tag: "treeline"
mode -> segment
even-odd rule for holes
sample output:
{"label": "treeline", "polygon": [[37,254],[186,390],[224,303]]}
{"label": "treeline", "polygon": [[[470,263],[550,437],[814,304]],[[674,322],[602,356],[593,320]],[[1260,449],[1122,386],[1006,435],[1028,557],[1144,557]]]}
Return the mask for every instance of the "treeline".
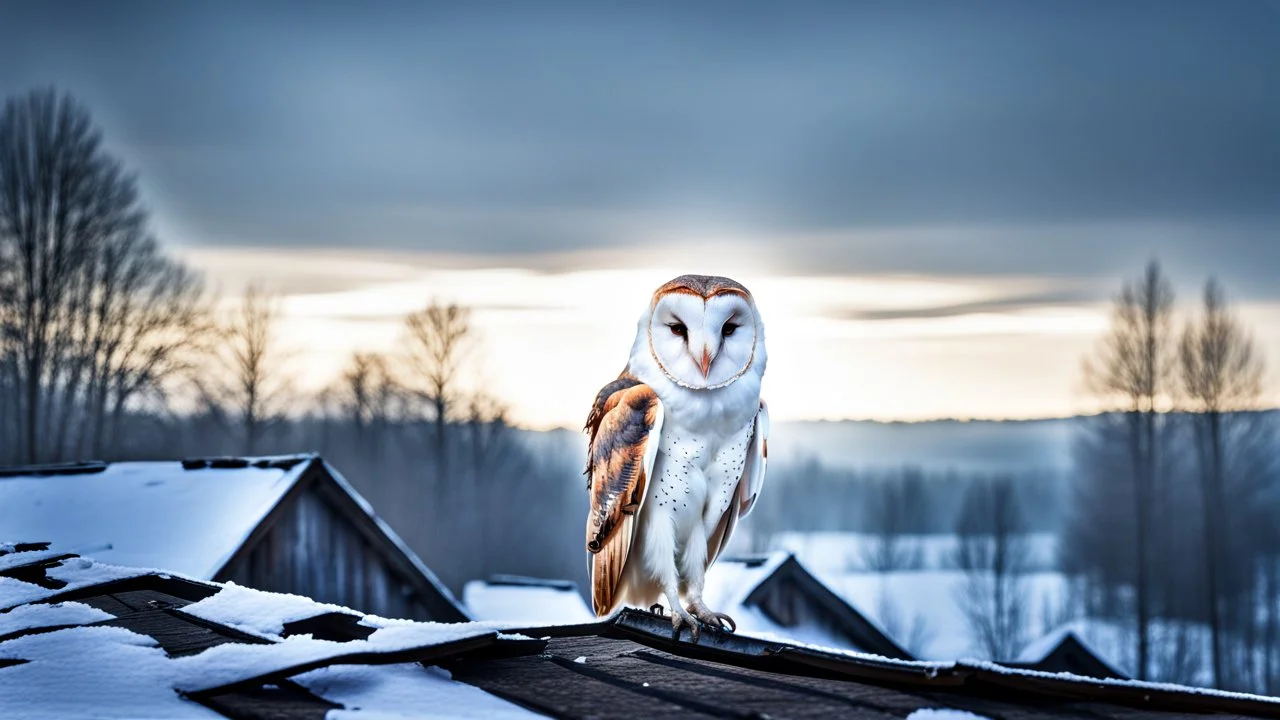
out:
{"label": "treeline", "polygon": [[1007,480],[1019,489],[1020,520],[1029,532],[1059,530],[1062,521],[1061,502],[1069,496],[1066,476],[1050,471],[997,474],[949,470],[933,471],[912,467],[872,470],[831,467],[812,457],[795,461],[770,463],[767,491],[771,501],[757,505],[748,520],[755,551],[768,549],[772,536],[782,532],[850,532],[887,537],[955,533],[966,498],[979,486]]}
{"label": "treeline", "polygon": [[1250,334],[1225,301],[1223,289],[1211,279],[1205,287],[1200,308],[1180,323],[1176,316],[1173,289],[1154,261],[1137,280],[1126,284],[1114,303],[1110,330],[1084,368],[1089,387],[1111,412],[1095,417],[1078,446],[1073,511],[1061,543],[1063,569],[1083,579],[1082,605],[1089,616],[1113,620],[1132,628],[1135,665],[1141,677],[1179,681],[1196,680],[1196,660],[1203,657],[1209,681],[1219,687],[1270,692],[1276,688],[1280,634],[1280,536],[1274,519],[1280,511],[1280,467],[1277,463],[1276,414],[1256,412],[1262,399],[1264,363]]}
{"label": "treeline", "polygon": [[165,256],[149,228],[134,176],[102,149],[102,138],[84,107],[49,90],[9,99],[0,118],[0,392],[4,397],[0,415],[0,461],[38,462],[103,453],[120,437],[121,421],[130,408],[163,401],[168,382],[189,368],[192,354],[198,347],[205,307],[199,282],[189,270]]}
{"label": "treeline", "polygon": [[215,303],[196,273],[165,253],[151,229],[136,177],[108,152],[87,108],[70,97],[39,89],[7,100],[0,118],[0,464],[50,463],[92,458],[109,460],[318,450],[330,459],[455,591],[468,579],[498,572],[582,579],[585,573],[580,529],[587,508],[579,467],[531,453],[516,437],[500,398],[466,387],[463,366],[483,351],[466,308],[434,301],[406,318],[400,347],[389,355],[355,354],[343,376],[318,397],[303,397],[290,382],[289,349],[280,343],[277,300],[256,285],[234,302]]}

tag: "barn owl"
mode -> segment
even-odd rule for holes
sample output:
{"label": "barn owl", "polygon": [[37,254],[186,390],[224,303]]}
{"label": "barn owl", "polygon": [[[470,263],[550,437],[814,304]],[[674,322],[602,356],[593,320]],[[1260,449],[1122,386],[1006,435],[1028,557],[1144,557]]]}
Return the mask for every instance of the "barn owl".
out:
{"label": "barn owl", "polygon": [[587,472],[591,506],[586,526],[594,611],[601,617],[624,605],[658,609],[664,599],[670,609],[675,639],[686,625],[695,643],[703,626],[734,630],[733,618],[708,608],[702,599],[705,572],[727,545],[740,518],[751,511],[763,484],[767,453],[768,413],[759,391],[767,360],[763,325],[750,292],[738,282],[722,277],[682,275],[658,288],[640,319],[626,369],[598,393],[585,426],[589,439]]}

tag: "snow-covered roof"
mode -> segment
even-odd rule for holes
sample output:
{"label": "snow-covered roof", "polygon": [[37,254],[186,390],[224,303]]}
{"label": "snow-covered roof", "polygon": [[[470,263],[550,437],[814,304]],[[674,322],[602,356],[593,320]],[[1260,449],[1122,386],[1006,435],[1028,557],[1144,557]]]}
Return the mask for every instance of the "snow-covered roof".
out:
{"label": "snow-covered roof", "polygon": [[[493,628],[473,623],[430,623],[382,619],[300,597],[214,584],[101,563],[77,556],[50,565],[47,552],[4,554],[8,567],[48,565],[34,583],[0,576],[0,606],[14,609],[0,615],[0,718],[223,718],[218,709],[237,705],[244,686],[278,687],[285,676],[298,689],[289,702],[315,705],[332,708],[328,717],[416,717],[428,709],[451,717],[524,718],[534,714],[475,688],[452,680],[446,672],[412,663],[437,648],[493,642],[498,636]],[[341,641],[286,631],[288,623],[334,615],[349,616],[361,631]],[[161,582],[162,592],[150,592],[145,584],[124,592],[93,594],[94,585],[132,580]],[[175,607],[153,597],[172,600],[184,593],[181,583],[199,589],[205,598]],[[192,652],[181,645],[183,633],[200,639],[211,634],[217,636]],[[123,616],[104,610],[132,595],[139,607],[124,607]],[[55,601],[74,592],[79,600]]]}
{"label": "snow-covered roof", "polygon": [[775,552],[766,555],[751,557],[737,557],[721,558],[711,565],[705,576],[704,599],[710,607],[725,608],[724,612],[732,614],[731,608],[737,608],[743,605],[749,595],[774,573],[791,556],[787,552]]}
{"label": "snow-covered roof", "polygon": [[762,556],[719,559],[709,568],[705,577],[704,598],[708,606],[730,615],[737,624],[737,631],[764,639],[785,639],[810,645],[831,648],[846,648],[847,642],[827,629],[811,624],[785,627],[772,619],[758,608],[747,604],[747,598],[764,582],[773,575],[790,556],[787,552],[777,552]]}
{"label": "snow-covered roof", "polygon": [[529,626],[586,623],[596,619],[573,583],[554,583],[520,582],[490,579],[489,581],[473,580],[464,585],[464,603],[473,619],[480,621],[499,621],[521,623]]}
{"label": "snow-covered roof", "polygon": [[1069,638],[1073,638],[1100,658],[1104,656],[1095,648],[1091,647],[1090,643],[1086,638],[1086,626],[1091,621],[1077,620],[1063,625],[1030,642],[1020,652],[1015,661],[1022,663],[1037,663],[1043,660]]}
{"label": "snow-covered roof", "polygon": [[1280,700],[1230,692],[1021,670],[988,663],[899,661],[707,630],[697,646],[670,637],[670,621],[645,611],[625,610],[604,622],[530,629],[493,623],[428,623],[385,619],[310,600],[34,551],[9,558],[0,574],[0,607],[8,607],[0,634],[0,718],[289,718],[528,717],[528,708],[555,716],[720,714],[736,716],[780,715],[801,705],[812,715],[843,716],[874,708],[899,717],[962,717],[961,710],[982,715],[996,705],[1028,719],[1051,718],[1086,705],[1100,717],[1156,718],[1165,713],[1226,713],[1264,717],[1280,717]]}
{"label": "snow-covered roof", "polygon": [[193,467],[196,463],[173,461],[109,463],[96,472],[17,475],[0,477],[0,538],[48,541],[65,551],[90,554],[107,562],[147,568],[158,567],[197,578],[211,579],[301,476],[312,456],[246,459],[243,467]]}
{"label": "snow-covered roof", "polygon": [[[710,607],[719,609],[734,618],[740,632],[772,640],[786,640],[814,646],[838,649],[850,649],[849,637],[829,625],[817,622],[809,616],[791,625],[784,625],[776,621],[758,604],[750,600],[759,588],[789,563],[795,563],[801,573],[809,576],[815,585],[823,585],[821,581],[793,555],[787,552],[775,552],[761,556],[718,559],[707,572],[704,598]],[[831,602],[842,605],[844,615],[864,624],[872,636],[883,636],[885,645],[893,645],[887,635],[856,608],[828,590]],[[862,650],[869,648],[852,648]]]}

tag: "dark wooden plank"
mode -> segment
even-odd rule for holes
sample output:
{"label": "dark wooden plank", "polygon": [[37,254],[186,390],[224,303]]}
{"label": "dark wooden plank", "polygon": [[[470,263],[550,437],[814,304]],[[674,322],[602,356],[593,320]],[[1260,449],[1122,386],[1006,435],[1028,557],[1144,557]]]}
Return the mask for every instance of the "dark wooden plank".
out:
{"label": "dark wooden plank", "polygon": [[[772,672],[733,665],[694,660],[646,648],[638,648],[628,641],[591,637],[552,639],[547,652],[563,657],[587,656],[587,664],[595,664],[595,657],[605,658],[624,654],[644,661],[664,665],[691,676],[709,676],[805,696],[805,703],[812,697],[827,703],[836,702],[845,706],[841,713],[858,712],[868,717],[903,717],[921,708],[947,708],[967,711],[997,720],[1020,720],[1024,718],[1073,717],[1096,720],[1099,716],[1081,708],[1071,708],[1039,699],[1036,703],[1026,706],[966,695],[963,687],[951,692],[913,691],[909,689],[856,681]],[[779,713],[785,717],[795,714],[785,709]],[[736,695],[737,691],[727,687],[723,691]],[[756,711],[766,708],[752,706]]]}
{"label": "dark wooden plank", "polygon": [[359,623],[364,616],[340,612],[331,612],[283,624],[282,637],[288,637],[295,635],[310,635],[317,639],[343,642],[366,639],[377,629]]}
{"label": "dark wooden plank", "polygon": [[600,720],[628,720],[632,718],[706,718],[719,716],[700,713],[650,694],[641,686],[603,680],[576,672],[541,657],[519,658],[448,665],[454,679],[476,686],[494,695],[537,712],[560,718],[590,718]]}
{"label": "dark wooden plank", "polygon": [[60,624],[56,625],[52,625],[28,627],[23,629],[0,635],[0,644],[16,638],[31,635],[46,633],[80,626],[72,624]]}
{"label": "dark wooden plank", "polygon": [[234,720],[324,720],[329,710],[342,709],[342,705],[326,700],[313,694],[305,688],[290,681],[283,681],[274,684],[199,698],[198,702]]}
{"label": "dark wooden plank", "polygon": [[76,556],[68,554],[52,558],[46,558],[18,566],[0,570],[0,576],[8,577],[20,581],[36,585],[46,589],[57,590],[65,587],[68,583],[47,576],[47,570],[61,565],[64,560]]}
{"label": "dark wooden plank", "polygon": [[1031,675],[1003,672],[979,666],[970,668],[966,684],[976,691],[995,697],[1007,697],[1011,694],[1056,699],[1061,702],[1076,701],[1128,707],[1153,712],[1179,712],[1237,714],[1255,717],[1280,718],[1280,701],[1199,693],[1192,689],[1181,689],[1146,687],[1131,684],[1079,681],[1051,676]]}
{"label": "dark wooden plank", "polygon": [[40,601],[49,604],[67,601],[75,601],[137,590],[155,590],[188,602],[195,602],[216,594],[222,588],[218,586],[166,575],[153,574],[128,578],[80,588],[55,594]]}
{"label": "dark wooden plank", "polygon": [[[820,699],[828,703],[833,702],[856,709],[868,717],[902,717],[921,707],[945,707],[938,703],[926,703],[923,698],[899,691],[847,681],[821,679],[804,676],[792,676],[712,663],[699,663],[656,651],[640,650],[631,655],[646,662],[661,664],[679,671],[726,679],[763,688],[778,689],[787,692]],[[845,708],[844,713],[853,711]]]}
{"label": "dark wooden plank", "polygon": [[125,614],[114,619],[98,622],[93,625],[119,627],[154,638],[158,644],[171,658],[196,654],[208,648],[223,644],[242,640],[198,622],[188,616],[182,616],[164,609],[148,609]]}
{"label": "dark wooden plank", "polygon": [[82,603],[116,616],[118,616],[134,611],[109,594],[105,594],[97,596],[82,598],[77,601]]}
{"label": "dark wooden plank", "polygon": [[[1202,713],[1180,712],[1165,712],[1155,713],[1150,711],[1098,703],[1080,703],[1064,705],[1063,707],[1088,711],[1096,717],[1112,720],[1143,720],[1154,718],[1161,720],[1205,720],[1206,715]],[[1215,720],[1233,720],[1247,717],[1239,715],[1215,714],[1211,716]]]}
{"label": "dark wooden plank", "polygon": [[629,653],[620,655],[586,655],[582,664],[556,655],[558,660],[569,663],[581,672],[607,675],[636,689],[690,709],[723,717],[820,718],[837,717],[856,713],[864,717],[888,720],[897,716],[835,694],[809,692],[804,688],[781,682],[755,682],[726,668],[717,673],[711,664],[688,663],[682,667],[652,661]]}
{"label": "dark wooden plank", "polygon": [[[947,706],[967,711],[980,716],[1010,720],[1042,720],[1048,718],[1074,718],[1078,720],[1105,720],[1108,716],[1098,714],[1089,708],[1065,703],[1053,699],[1015,693],[997,697],[974,695],[964,690],[957,692],[942,692],[922,693],[918,694],[932,703],[929,707]],[[1141,717],[1153,717],[1149,712]]]}
{"label": "dark wooden plank", "polygon": [[7,550],[0,547],[0,556],[6,555],[12,553],[30,552],[47,550],[51,547],[51,542],[28,542],[16,543],[12,545],[12,550]]}
{"label": "dark wooden plank", "polygon": [[0,468],[0,478],[15,477],[90,474],[103,472],[108,465],[101,461],[88,461],[80,462],[4,467]]}
{"label": "dark wooden plank", "polygon": [[132,611],[139,611],[182,607],[191,603],[186,599],[155,589],[148,588],[136,590],[128,590],[112,593],[112,597]]}
{"label": "dark wooden plank", "polygon": [[274,670],[245,676],[223,685],[188,693],[192,697],[219,694],[257,687],[313,670],[334,665],[347,665],[354,664],[375,665],[417,662],[428,664],[438,664],[454,657],[475,651],[490,645],[498,641],[495,633],[450,642],[388,651],[382,650],[354,651],[299,663]]}

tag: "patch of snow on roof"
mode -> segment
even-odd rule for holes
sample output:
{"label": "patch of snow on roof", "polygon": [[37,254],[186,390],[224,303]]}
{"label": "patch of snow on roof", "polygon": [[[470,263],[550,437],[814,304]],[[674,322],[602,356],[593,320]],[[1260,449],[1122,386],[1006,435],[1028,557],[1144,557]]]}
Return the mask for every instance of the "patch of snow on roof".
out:
{"label": "patch of snow on roof", "polygon": [[1060,645],[1068,637],[1074,634],[1072,630],[1072,623],[1058,628],[1027,644],[1018,655],[1015,661],[1021,663],[1037,663],[1042,661]]}
{"label": "patch of snow on roof", "polygon": [[787,552],[775,552],[764,558],[741,559],[737,558],[720,558],[707,570],[703,597],[708,606],[731,615],[761,583],[771,575],[791,556]]}
{"label": "patch of snow on roof", "polygon": [[173,691],[171,661],[151,638],[116,627],[78,627],[16,638],[0,644],[0,658],[28,660],[22,664],[0,668],[0,718],[26,718],[39,717],[66,720],[111,717],[106,708],[134,718],[168,718],[174,720],[222,718],[220,714],[182,698]]}
{"label": "patch of snow on roof", "polygon": [[116,580],[157,573],[153,569],[124,567],[95,562],[88,558],[74,557],[46,571],[46,576],[64,582],[65,586],[56,590],[6,577],[0,577],[0,612],[23,604],[41,601],[59,594],[86,587]]}
{"label": "patch of snow on roof", "polygon": [[363,614],[341,606],[317,602],[304,596],[263,591],[227,582],[216,594],[192,604],[181,607],[180,611],[208,621],[228,626],[254,635],[279,637],[283,632],[284,624],[332,612],[338,612],[359,616]]}
{"label": "patch of snow on roof", "polygon": [[278,468],[184,469],[181,462],[112,462],[102,472],[78,474],[0,478],[0,526],[10,538],[51,541],[66,552],[88,552],[114,563],[144,567],[160,567],[196,578],[211,579],[309,465],[304,460],[288,470]]}
{"label": "patch of snow on roof", "polygon": [[292,636],[270,644],[251,644],[229,643],[211,647],[196,655],[174,658],[172,662],[176,669],[176,688],[186,692],[198,692],[281,671],[300,664],[323,661],[357,653],[388,653],[444,644],[466,639],[494,635],[492,630],[463,623],[436,623],[414,622],[379,628],[366,639],[343,642],[320,640],[307,635]]}
{"label": "patch of snow on roof", "polygon": [[736,610],[727,613],[738,623],[736,633],[771,642],[779,642],[832,652],[842,653],[849,651],[847,641],[816,624],[808,623],[787,627],[778,624],[762,612],[759,608],[739,605]]}
{"label": "patch of snow on roof", "polygon": [[575,624],[592,622],[597,619],[576,590],[540,586],[491,584],[485,581],[475,580],[467,583],[464,588],[464,602],[472,617],[481,621],[509,621],[532,625],[548,625]]}
{"label": "patch of snow on roof", "polygon": [[907,716],[906,720],[991,720],[986,716],[979,715],[966,711],[947,708],[923,708],[912,712]]}
{"label": "patch of snow on roof", "polygon": [[493,718],[500,720],[540,717],[520,707],[493,696],[475,687],[452,680],[446,671],[434,667],[424,669],[420,664],[408,663],[374,667],[359,665],[336,665],[297,675],[291,679],[323,698],[343,705],[349,710],[330,710],[325,720],[367,720],[372,717],[402,718],[449,717],[464,720]]}
{"label": "patch of snow on roof", "polygon": [[0,571],[3,571],[35,563],[62,555],[66,556],[67,552],[54,549],[11,553],[0,555]]}
{"label": "patch of snow on roof", "polygon": [[5,613],[0,613],[0,636],[27,630],[69,625],[83,625],[106,620],[112,620],[115,616],[91,606],[75,602],[65,602],[52,604],[41,603],[21,605]]}
{"label": "patch of snow on roof", "polygon": [[[173,690],[193,692],[264,675],[307,662],[316,662],[355,653],[384,653],[490,635],[492,630],[465,624],[405,623],[375,631],[368,640],[342,643],[295,636],[268,645],[227,643],[190,656],[169,659],[152,638],[117,627],[75,627],[19,637],[0,644],[0,658],[28,661],[18,665],[0,667],[0,718],[30,717],[33,708],[39,708],[42,717],[71,718],[103,717],[103,708],[110,708],[130,717],[197,718],[222,717],[197,704],[184,701]],[[471,687],[410,664],[387,666],[340,666],[298,675],[308,686],[319,685],[319,693],[332,701],[374,712],[404,712],[407,716],[420,717],[420,707],[447,709],[452,717],[530,717],[526,712]]]}

